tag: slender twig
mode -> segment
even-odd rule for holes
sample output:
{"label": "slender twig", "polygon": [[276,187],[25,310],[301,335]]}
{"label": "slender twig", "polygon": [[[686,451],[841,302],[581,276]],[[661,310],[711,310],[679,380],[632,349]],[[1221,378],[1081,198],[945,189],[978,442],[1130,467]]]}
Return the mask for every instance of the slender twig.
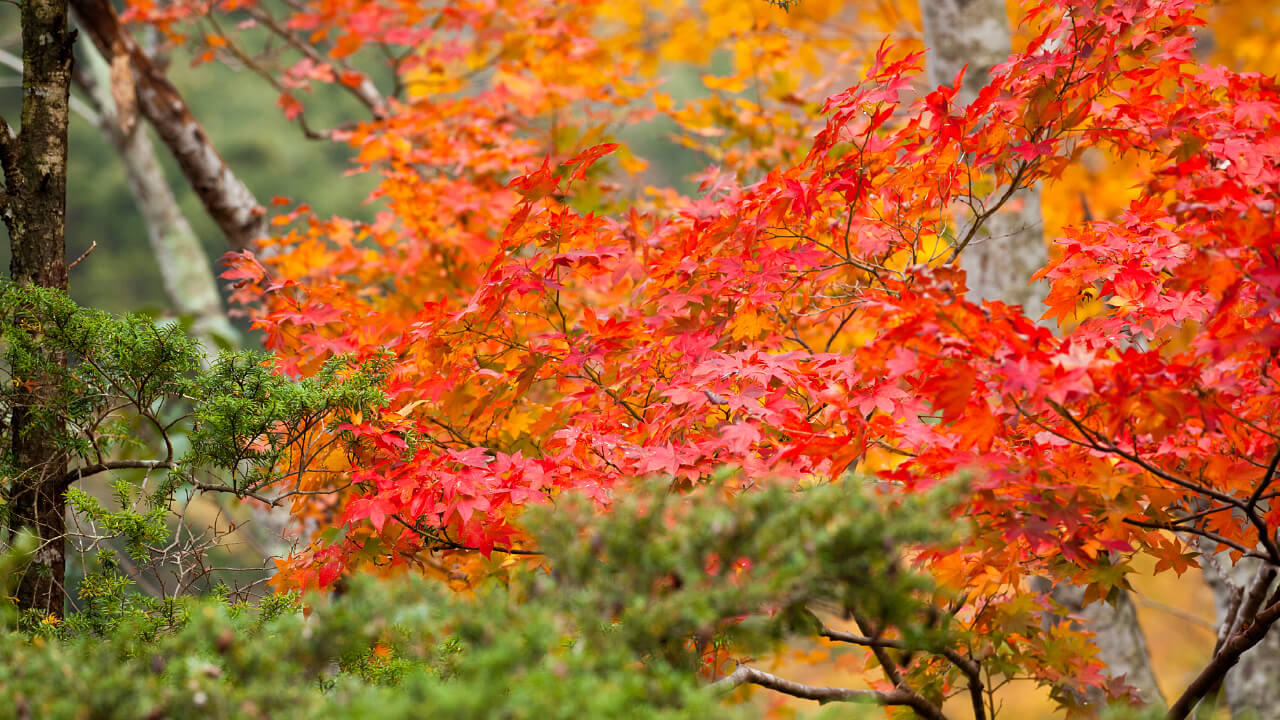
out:
{"label": "slender twig", "polygon": [[273,507],[277,505],[279,501],[260,494],[246,488],[234,486],[199,483],[194,483],[192,487],[203,492],[216,492],[232,494],[242,498],[252,498]]}
{"label": "slender twig", "polygon": [[1267,489],[1275,479],[1277,474],[1277,469],[1280,468],[1280,446],[1273,455],[1267,467],[1266,471],[1262,480],[1255,489],[1246,502],[1246,509],[1250,511],[1256,506],[1260,499]]}
{"label": "slender twig", "polygon": [[[968,679],[969,691],[974,702],[975,720],[984,720],[986,716],[982,701],[983,683],[981,679],[981,665],[976,661],[961,654],[953,649],[944,647],[927,648],[927,651],[944,657],[961,671]],[[848,643],[870,648],[877,647],[910,650],[902,642],[884,638],[870,637],[824,627],[820,630],[819,635],[830,640]]]}
{"label": "slender twig", "polygon": [[74,268],[89,256],[97,247],[97,243],[95,239],[88,248],[74,261],[68,265],[68,271]]}
{"label": "slender twig", "polygon": [[107,471],[125,469],[144,469],[148,470],[161,469],[173,469],[177,464],[170,461],[152,460],[115,460],[76,468],[65,473],[61,480],[61,485],[65,488],[82,479]]}
{"label": "slender twig", "polygon": [[1247,547],[1213,532],[1193,527],[1184,527],[1168,523],[1145,521],[1132,518],[1124,518],[1123,522],[1127,524],[1148,529],[1164,530],[1179,533],[1184,533],[1201,537],[1208,539],[1240,552],[1246,556],[1265,560],[1269,560],[1268,555]]}
{"label": "slender twig", "polygon": [[[250,6],[245,8],[245,12],[295,49],[319,65],[337,64],[340,68],[347,69],[351,67],[341,60],[335,61],[332,57],[324,55],[313,45],[302,40],[293,33],[280,25],[274,17],[259,8]],[[361,81],[357,84],[337,83],[345,90],[365,106],[376,119],[383,119],[386,115],[386,101],[367,76],[361,73]]]}

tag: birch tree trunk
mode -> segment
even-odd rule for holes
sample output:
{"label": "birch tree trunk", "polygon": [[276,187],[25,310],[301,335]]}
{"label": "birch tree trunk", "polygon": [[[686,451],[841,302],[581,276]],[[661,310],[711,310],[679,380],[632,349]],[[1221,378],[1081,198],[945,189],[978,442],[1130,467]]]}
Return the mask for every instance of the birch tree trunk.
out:
{"label": "birch tree trunk", "polygon": [[148,240],[160,270],[166,294],[171,305],[179,315],[193,318],[192,333],[205,349],[207,358],[216,358],[220,346],[218,340],[234,344],[238,341],[238,333],[227,318],[209,259],[192,227],[179,206],[160,165],[145,127],[127,112],[119,112],[113,90],[111,67],[96,51],[84,52],[86,69],[76,76],[97,110],[101,130],[117,150],[123,162],[129,189],[144,219]]}
{"label": "birch tree trunk", "polygon": [[[0,120],[0,162],[4,173],[3,218],[9,232],[12,251],[11,274],[14,283],[67,290],[68,270],[65,255],[66,172],[73,34],[69,29],[66,0],[22,0],[20,13],[23,53],[23,93],[20,131],[14,136],[6,121]],[[39,412],[49,398],[49,380],[39,371],[13,377],[16,392],[10,424],[12,461],[18,472],[8,485],[9,530],[27,529],[36,533],[39,541],[37,552],[19,580],[16,592],[17,608],[61,618],[64,599],[66,504],[62,481],[68,460],[54,441],[58,429],[50,426],[54,413]]]}
{"label": "birch tree trunk", "polygon": [[[997,300],[1022,306],[1029,317],[1037,319],[1043,314],[1046,289],[1042,284],[1029,284],[1030,277],[1049,260],[1043,235],[1039,193],[1033,188],[1017,192],[1009,204],[987,221],[976,239],[965,248],[960,261],[967,274],[970,296],[982,300]],[[920,0],[926,49],[927,77],[931,86],[951,85],[962,68],[968,66],[956,99],[957,104],[968,105],[985,84],[992,68],[1008,59],[1012,51],[1010,26],[1004,0]],[[1053,597],[1084,620],[1088,629],[1096,633],[1095,643],[1113,678],[1123,676],[1146,703],[1165,705],[1151,666],[1145,636],[1137,620],[1135,606],[1127,593],[1122,593],[1115,605],[1101,602],[1083,605],[1083,589],[1062,584],[1053,589]]]}

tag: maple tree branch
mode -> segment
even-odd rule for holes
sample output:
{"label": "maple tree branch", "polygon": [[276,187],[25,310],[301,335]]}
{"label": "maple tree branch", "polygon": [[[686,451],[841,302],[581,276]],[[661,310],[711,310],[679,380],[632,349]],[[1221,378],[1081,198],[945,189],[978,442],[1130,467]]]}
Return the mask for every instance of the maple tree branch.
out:
{"label": "maple tree branch", "polygon": [[[989,208],[985,207],[979,212],[971,206],[971,211],[975,212],[975,217],[964,237],[958,242],[947,260],[947,264],[954,263],[990,217],[994,215],[1019,191],[1025,188],[1020,185],[1022,179],[1031,166],[1031,163],[1022,163],[1016,173],[1011,177],[1009,186],[1003,195]],[[972,195],[968,196],[972,199]]]}
{"label": "maple tree branch", "polygon": [[582,377],[589,380],[602,390],[623,409],[639,423],[643,426],[646,422],[643,416],[620,396],[616,391],[606,385],[598,373],[584,366]]}
{"label": "maple tree branch", "polygon": [[1093,432],[1064,407],[1051,401],[1046,402],[1061,416],[1073,425],[1084,438],[1084,443],[1050,429],[1055,435],[1099,451],[1115,454],[1134,463],[1143,469],[1160,478],[1186,489],[1206,496],[1245,511],[1245,502],[1231,495],[1177,476],[1145,460],[1135,453],[1128,452],[1108,440],[1104,443],[1102,434]]}
{"label": "maple tree branch", "polygon": [[793,681],[744,665],[739,665],[731,674],[713,683],[708,687],[715,692],[726,692],[743,684],[753,684],[793,697],[825,703],[832,702],[861,702],[889,706],[908,706],[919,715],[929,720],[947,720],[946,716],[937,708],[916,692],[903,688],[885,691],[807,685]]}
{"label": "maple tree branch", "polygon": [[[1181,524],[1191,522],[1216,514],[1237,509],[1233,505],[1218,505],[1212,507],[1182,516],[1172,522],[1175,524]],[[1276,492],[1270,492],[1259,496],[1258,500],[1268,500],[1280,497],[1280,493]]]}
{"label": "maple tree branch", "polygon": [[[985,720],[986,714],[982,699],[984,690],[984,685],[981,678],[981,665],[976,661],[963,655],[951,648],[943,647],[927,648],[927,651],[944,657],[961,671],[968,680],[968,688],[973,704],[975,720]],[[905,650],[909,649],[900,641],[883,638],[865,636],[838,630],[823,626],[819,632],[819,636],[832,640],[872,648],[878,647]]]}
{"label": "maple tree branch", "polygon": [[[258,7],[250,5],[242,9],[249,15],[296,50],[317,64],[324,66],[334,62],[333,59],[323,54],[312,45],[300,39],[293,33],[280,25],[273,16]],[[367,107],[376,119],[383,119],[386,115],[386,101],[373,83],[362,73],[361,82],[357,84],[349,84],[341,81],[337,84]],[[344,61],[338,60],[337,64],[344,69],[350,68]]]}
{"label": "maple tree branch", "polygon": [[1258,568],[1252,581],[1243,597],[1236,614],[1227,633],[1228,637],[1235,634],[1246,623],[1256,616],[1266,597],[1277,574],[1276,568],[1263,562]]}
{"label": "maple tree branch", "polygon": [[[448,549],[478,552],[482,549],[453,541],[448,537],[443,528],[438,528],[439,534],[428,532],[405,520],[397,514],[390,514],[389,518],[394,520],[409,530],[420,536],[429,540],[437,546],[431,549]],[[489,549],[489,552],[496,552],[510,555],[525,556],[540,556],[544,554],[539,551],[505,547],[495,545]]]}
{"label": "maple tree branch", "polygon": [[[1194,534],[1223,544],[1249,556],[1263,559],[1280,566],[1280,550],[1272,538],[1265,519],[1256,513],[1256,499],[1251,504],[1234,496],[1174,475],[1145,460],[1135,452],[1127,452],[1114,443],[1103,439],[1102,435],[1091,430],[1064,407],[1049,400],[1049,405],[1062,417],[1071,423],[1085,440],[1070,437],[1047,425],[1027,413],[1037,425],[1061,438],[1099,451],[1118,455],[1160,478],[1198,494],[1217,500],[1226,506],[1214,512],[1229,508],[1241,510],[1256,530],[1265,554],[1226,539],[1220,535],[1202,529],[1181,526],[1175,523],[1152,523],[1126,518],[1125,522],[1136,526]],[[1280,465],[1280,450],[1273,458],[1273,463]],[[1260,499],[1262,495],[1256,488],[1251,498],[1255,495]],[[1190,518],[1183,518],[1176,522],[1181,524]],[[1267,474],[1274,479],[1275,470]],[[1014,403],[1021,409],[1021,404]]]}
{"label": "maple tree branch", "polygon": [[1242,655],[1261,641],[1280,617],[1280,589],[1269,597],[1267,607],[1253,617],[1251,621],[1228,639],[1210,661],[1171,706],[1166,716],[1167,720],[1182,720],[1190,715],[1198,703],[1223,681],[1228,671],[1236,665]]}
{"label": "maple tree branch", "polygon": [[1185,533],[1202,537],[1213,541],[1240,552],[1246,556],[1270,561],[1269,556],[1256,550],[1247,547],[1210,531],[1194,527],[1186,527],[1164,522],[1146,521],[1133,518],[1124,518],[1123,522],[1127,524],[1148,529],[1164,530],[1179,533]]}
{"label": "maple tree branch", "polygon": [[[1216,656],[1230,635],[1230,631],[1235,624],[1235,620],[1238,615],[1243,598],[1243,589],[1228,582],[1229,592],[1227,604],[1222,623],[1216,634],[1214,647],[1210,657]],[[1212,562],[1216,562],[1212,558],[1208,559]]]}
{"label": "maple tree branch", "polygon": [[1277,450],[1273,455],[1266,469],[1264,477],[1246,502],[1246,508],[1250,513],[1254,509],[1264,493],[1276,478],[1277,470],[1280,466],[1280,445]]}
{"label": "maple tree branch", "polygon": [[[284,95],[292,97],[287,88],[274,76],[252,58],[234,42],[230,38],[212,13],[204,18],[213,28],[218,36],[222,37],[225,43],[224,48],[229,53],[248,70],[262,78],[272,89]],[[305,110],[299,109],[295,118],[303,134],[307,139],[316,140],[326,140],[331,139],[331,133],[322,132],[314,130],[307,120]],[[301,102],[297,101],[300,109]]]}

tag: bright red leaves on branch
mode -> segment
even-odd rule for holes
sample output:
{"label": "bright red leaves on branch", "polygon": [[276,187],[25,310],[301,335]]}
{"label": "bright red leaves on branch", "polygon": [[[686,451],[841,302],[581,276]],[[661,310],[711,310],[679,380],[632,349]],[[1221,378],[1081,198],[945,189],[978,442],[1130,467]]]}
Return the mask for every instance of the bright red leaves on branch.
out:
{"label": "bright red leaves on branch", "polygon": [[[1200,66],[1192,59],[1195,0],[1060,1],[1027,8],[1035,39],[996,70],[971,106],[957,106],[953,87],[916,93],[922,55],[883,46],[870,57],[858,83],[828,97],[814,135],[795,122],[788,138],[738,135],[752,152],[730,172],[706,171],[696,198],[652,191],[644,201],[613,200],[607,169],[634,159],[610,139],[611,123],[671,104],[640,71],[648,62],[605,4],[588,1],[404,3],[327,0],[303,4],[281,22],[320,49],[286,71],[287,85],[362,83],[343,59],[381,47],[406,94],[382,100],[374,119],[334,134],[357,149],[361,170],[379,173],[383,214],[370,225],[297,213],[283,217],[266,262],[239,256],[228,274],[288,372],[315,366],[331,354],[392,351],[398,359],[388,412],[340,427],[359,441],[357,458],[332,457],[306,488],[350,487],[337,496],[300,496],[294,511],[333,527],[281,570],[284,586],[327,585],[350,568],[408,564],[440,573],[459,584],[496,568],[524,547],[519,510],[574,490],[606,503],[635,477],[660,474],[685,487],[728,464],[743,488],[762,480],[833,481],[854,468],[880,476],[887,492],[909,492],[967,473],[971,491],[955,512],[972,522],[973,539],[959,550],[922,550],[918,562],[971,599],[959,616],[987,646],[975,649],[1052,683],[1101,684],[1098,666],[1065,630],[1041,631],[1041,608],[1025,591],[1027,578],[1044,574],[1086,585],[1095,598],[1123,585],[1132,552],[1156,556],[1159,569],[1186,570],[1189,555],[1165,530],[1188,529],[1231,555],[1274,552],[1280,336],[1279,92],[1273,79]],[[1056,334],[1014,306],[969,303],[955,255],[1016,187],[1052,182],[1092,147],[1138,160],[1142,195],[1118,216],[1067,226],[1038,278],[1050,284],[1047,321],[1065,328]],[[167,27],[195,6],[134,4],[136,16]],[[1265,521],[1243,519],[1261,507]]]}

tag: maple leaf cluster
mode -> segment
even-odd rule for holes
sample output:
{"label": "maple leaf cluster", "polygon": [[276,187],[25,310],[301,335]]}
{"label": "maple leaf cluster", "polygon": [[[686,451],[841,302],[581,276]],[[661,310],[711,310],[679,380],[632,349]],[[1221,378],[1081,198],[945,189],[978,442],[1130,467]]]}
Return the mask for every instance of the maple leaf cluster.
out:
{"label": "maple leaf cluster", "polygon": [[[314,217],[304,206],[275,218],[278,233],[255,255],[236,256],[227,275],[287,374],[309,371],[333,355],[391,353],[390,406],[334,429],[353,440],[301,489],[349,489],[295,498],[294,513],[344,530],[319,534],[307,551],[280,563],[282,587],[326,586],[355,568],[412,566],[463,587],[536,551],[520,527],[521,510],[573,491],[605,507],[637,478],[659,475],[686,489],[731,466],[735,491],[780,481],[802,486],[869,472],[884,493],[914,493],[962,475],[969,488],[952,512],[973,530],[961,547],[919,547],[912,560],[969,601],[957,614],[983,646],[969,649],[1050,682],[1078,687],[1106,684],[1100,662],[1063,626],[1043,629],[1046,606],[1026,590],[1030,577],[1046,576],[1083,585],[1092,599],[1123,589],[1135,553],[1181,573],[1195,562],[1176,530],[1234,558],[1257,555],[1278,564],[1276,488],[1280,274],[1278,87],[1272,78],[1199,65],[1192,55],[1196,0],[1063,0],[1030,6],[1023,27],[1036,28],[1024,49],[996,68],[973,103],[957,103],[959,83],[918,92],[922,52],[885,44],[868,54],[858,84],[829,96],[816,114],[797,95],[775,125],[719,93],[679,108],[658,89],[626,3],[475,0],[442,4],[327,0],[301,4],[284,22],[324,51],[289,68],[290,88],[323,81],[359,87],[345,59],[368,48],[385,48],[408,95],[379,104],[376,118],[333,133],[356,150],[359,170],[378,174],[381,215],[372,223]],[[1021,188],[1053,185],[1093,151],[1130,163],[1140,197],[1112,216],[1067,225],[1035,280],[1049,284],[1046,318],[1027,317],[1020,307],[969,300],[957,260]],[[693,198],[665,188],[629,200],[608,171],[638,161],[612,140],[612,127],[657,113],[674,115],[693,137],[709,112],[733,130]],[[167,26],[196,5],[133,3],[136,17]],[[914,670],[956,683],[955,668],[923,664]],[[706,80],[712,90],[734,91],[733,78]],[[674,8],[672,27],[694,21]],[[214,3],[235,12],[252,2]]]}

